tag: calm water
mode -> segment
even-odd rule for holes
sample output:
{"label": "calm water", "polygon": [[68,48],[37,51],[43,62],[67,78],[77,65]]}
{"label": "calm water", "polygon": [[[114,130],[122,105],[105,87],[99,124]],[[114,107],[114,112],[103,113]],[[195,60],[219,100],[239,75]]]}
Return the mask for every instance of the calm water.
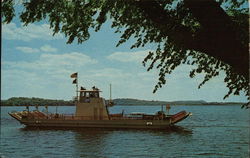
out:
{"label": "calm water", "polygon": [[[178,106],[172,107],[170,112],[173,113],[183,110],[190,111],[193,115],[182,122],[178,123],[178,127],[162,131],[136,130],[112,130],[92,129],[70,130],[46,130],[28,129],[6,114],[13,110],[23,110],[25,107],[1,107],[1,136],[0,153],[1,157],[10,158],[29,157],[33,158],[50,157],[74,157],[72,158],[85,157],[97,158],[104,157],[110,158],[117,157],[125,158],[132,157],[160,157],[164,158],[173,157],[212,157],[221,158],[225,157],[238,158],[249,158],[249,142],[250,144],[249,127],[250,115],[249,110],[241,109],[240,106],[214,106]],[[117,106],[110,109],[110,113],[120,112],[124,109],[125,113],[134,112],[144,112],[153,113],[161,109],[160,106]],[[58,112],[65,113],[74,113],[75,107],[58,107]],[[49,111],[53,112],[56,111],[56,107],[49,107]]]}

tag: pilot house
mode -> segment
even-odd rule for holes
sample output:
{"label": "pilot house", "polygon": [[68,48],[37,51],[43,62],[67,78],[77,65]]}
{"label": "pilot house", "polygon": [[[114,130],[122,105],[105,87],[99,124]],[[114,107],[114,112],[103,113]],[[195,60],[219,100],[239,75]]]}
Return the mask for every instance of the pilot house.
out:
{"label": "pilot house", "polygon": [[100,90],[94,87],[93,88],[92,90],[88,90],[82,89],[79,91],[79,96],[76,105],[76,117],[78,117],[84,120],[109,120],[109,117],[107,108],[105,104],[105,99],[100,97]]}

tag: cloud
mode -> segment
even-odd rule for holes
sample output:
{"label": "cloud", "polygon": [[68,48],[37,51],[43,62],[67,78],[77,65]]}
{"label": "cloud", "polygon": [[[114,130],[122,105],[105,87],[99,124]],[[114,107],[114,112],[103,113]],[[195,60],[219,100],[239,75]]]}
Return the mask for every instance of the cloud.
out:
{"label": "cloud", "polygon": [[104,68],[97,70],[93,70],[93,69],[89,71],[89,72],[93,78],[98,77],[104,78],[115,79],[115,80],[118,79],[123,79],[127,78],[132,77],[132,74],[128,72],[124,71],[120,69],[114,68]]}
{"label": "cloud", "polygon": [[19,62],[5,61],[3,62],[3,66],[4,68],[15,69],[21,69],[31,71],[42,71],[48,74],[51,74],[63,72],[63,73],[67,72],[69,73],[73,71],[76,71],[82,67],[86,66],[84,65],[96,64],[97,62],[96,60],[82,53],[76,52],[70,52],[72,53],[58,54],[41,54],[40,58],[39,59],[32,62],[20,61]]}
{"label": "cloud", "polygon": [[36,53],[41,51],[42,52],[57,52],[57,48],[55,48],[49,45],[43,45],[45,46],[41,46],[40,49],[22,46],[16,47],[16,49],[24,53]]}
{"label": "cloud", "polygon": [[39,52],[39,49],[27,47],[16,47],[16,49],[24,53],[35,53]]}
{"label": "cloud", "polygon": [[54,36],[53,37],[53,33],[48,24],[40,24],[42,25],[31,24],[27,25],[29,26],[19,27],[15,25],[17,24],[13,23],[8,23],[10,24],[6,24],[2,25],[3,36],[2,36],[4,39],[11,40],[32,41],[30,40],[48,40],[63,39],[63,38],[62,34],[57,34]]}
{"label": "cloud", "polygon": [[44,62],[44,64],[48,67],[54,66],[55,67],[69,68],[76,67],[80,67],[91,64],[96,64],[97,62],[97,60],[93,59],[90,57],[84,54],[77,52],[70,52],[72,53],[60,54],[42,54],[40,60],[40,61]]}
{"label": "cloud", "polygon": [[115,52],[110,55],[107,57],[109,60],[113,60],[123,62],[142,62],[143,60],[146,56],[150,50],[144,50],[144,51],[128,52]]}
{"label": "cloud", "polygon": [[59,54],[41,54],[39,58],[31,62],[23,61],[3,61],[2,63],[3,85],[1,89],[5,92],[4,97],[7,98],[15,96],[43,97],[46,98],[64,98],[70,99],[74,91],[74,86],[72,86],[71,81],[70,75],[74,72],[81,72],[81,74],[88,71],[89,66],[93,66],[98,63],[96,60],[82,53],[78,52],[69,52],[71,53]]}
{"label": "cloud", "polygon": [[45,45],[40,48],[42,50],[40,51],[47,52],[56,52],[57,50],[57,48],[54,48],[49,45]]}

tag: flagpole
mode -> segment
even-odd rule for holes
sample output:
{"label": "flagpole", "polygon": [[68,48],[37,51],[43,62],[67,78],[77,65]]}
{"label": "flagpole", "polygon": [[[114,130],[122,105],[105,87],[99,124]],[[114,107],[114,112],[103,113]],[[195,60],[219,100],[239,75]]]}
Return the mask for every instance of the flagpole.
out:
{"label": "flagpole", "polygon": [[78,89],[78,74],[77,72],[76,85],[76,95],[77,99],[76,102],[78,101],[78,91],[77,93]]}
{"label": "flagpole", "polygon": [[70,77],[75,79],[73,80],[72,84],[76,84],[76,96],[73,98],[77,98],[75,99],[74,100],[76,104],[78,100],[78,72],[71,74],[71,76]]}

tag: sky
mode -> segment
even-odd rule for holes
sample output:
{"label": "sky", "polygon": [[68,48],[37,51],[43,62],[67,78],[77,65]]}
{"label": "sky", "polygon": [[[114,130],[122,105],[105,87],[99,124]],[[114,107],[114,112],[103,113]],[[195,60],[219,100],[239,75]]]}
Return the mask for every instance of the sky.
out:
{"label": "sky", "polygon": [[113,33],[116,31],[110,27],[110,22],[105,23],[99,32],[90,31],[90,39],[80,45],[75,41],[71,44],[66,44],[67,40],[64,35],[60,33],[53,36],[47,21],[31,24],[24,28],[16,17],[10,24],[2,24],[2,31],[1,72],[1,99],[7,99],[13,97],[35,97],[51,99],[58,99],[71,100],[75,93],[76,87],[72,83],[73,79],[69,77],[73,73],[78,72],[78,78],[79,85],[90,89],[93,85],[102,90],[102,96],[107,99],[109,98],[109,85],[112,84],[112,98],[131,98],[149,100],[174,101],[183,100],[225,101],[246,102],[247,98],[242,94],[238,96],[231,96],[225,100],[222,99],[228,91],[224,81],[225,73],[221,71],[220,75],[214,78],[209,81],[198,90],[198,85],[203,81],[203,74],[199,75],[194,78],[189,78],[189,73],[192,69],[192,66],[186,65],[181,65],[171,74],[166,76],[167,83],[153,95],[153,90],[158,80],[158,69],[147,72],[147,67],[143,67],[142,62],[144,58],[150,50],[155,50],[157,45],[151,44],[141,48],[131,50],[130,47],[135,40],[132,39],[118,47],[116,45],[121,34]]}

